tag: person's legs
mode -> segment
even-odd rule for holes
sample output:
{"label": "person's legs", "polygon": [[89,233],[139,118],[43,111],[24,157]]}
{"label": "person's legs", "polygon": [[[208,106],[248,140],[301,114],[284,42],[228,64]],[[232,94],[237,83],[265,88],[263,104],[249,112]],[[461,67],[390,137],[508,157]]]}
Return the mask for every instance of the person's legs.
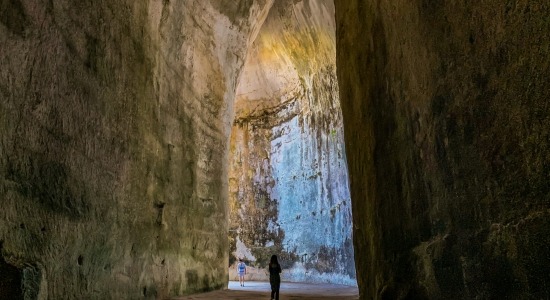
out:
{"label": "person's legs", "polygon": [[274,284],[272,284],[272,297],[270,297],[274,300],[279,300],[279,296],[280,282],[274,282]]}
{"label": "person's legs", "polygon": [[275,298],[272,299],[279,300],[279,287],[276,287],[275,292]]}

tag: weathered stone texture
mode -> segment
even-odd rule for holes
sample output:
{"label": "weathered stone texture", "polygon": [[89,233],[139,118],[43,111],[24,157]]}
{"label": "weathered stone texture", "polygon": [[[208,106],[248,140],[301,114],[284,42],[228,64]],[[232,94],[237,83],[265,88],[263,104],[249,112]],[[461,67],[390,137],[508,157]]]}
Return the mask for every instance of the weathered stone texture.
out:
{"label": "weathered stone texture", "polygon": [[[236,117],[231,140],[230,176],[230,240],[231,263],[238,257],[248,260],[251,265],[265,270],[272,254],[278,254],[284,271],[282,280],[355,284],[355,274],[351,236],[351,207],[343,140],[342,117],[339,105],[335,63],[335,42],[334,9],[332,1],[276,1],[251,49],[237,90]],[[266,273],[250,275],[256,279],[267,279]]]}
{"label": "weathered stone texture", "polygon": [[457,299],[544,299],[550,297],[550,185],[550,115],[548,79],[550,75],[549,5],[547,1],[419,1],[358,1],[336,1],[337,63],[353,207],[355,255],[360,291],[364,299],[430,298]]}
{"label": "weathered stone texture", "polygon": [[227,281],[227,148],[236,84],[250,43],[271,4],[268,0],[246,1],[228,9],[222,1],[53,1],[12,0],[0,2],[0,179],[0,271],[22,283],[22,293],[32,298],[67,299],[122,299],[155,298],[223,287]]}

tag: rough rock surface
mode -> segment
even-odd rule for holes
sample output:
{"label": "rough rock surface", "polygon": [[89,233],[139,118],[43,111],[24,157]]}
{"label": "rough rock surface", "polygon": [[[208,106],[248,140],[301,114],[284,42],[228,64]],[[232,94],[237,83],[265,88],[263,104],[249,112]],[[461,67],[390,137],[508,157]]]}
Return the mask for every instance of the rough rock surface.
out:
{"label": "rough rock surface", "polygon": [[[336,70],[334,7],[332,1],[305,0],[299,1],[284,0],[275,2],[251,49],[238,87],[234,123],[230,147],[230,241],[231,263],[240,257],[255,267],[248,277],[256,280],[267,279],[266,268],[272,254],[278,254],[284,270],[282,280],[356,284],[351,235],[351,207],[343,138],[342,117],[339,103]],[[233,265],[230,269],[231,280],[236,277]]]}
{"label": "rough rock surface", "polygon": [[[290,48],[273,50],[284,58],[279,68],[288,68],[289,77],[270,80],[269,88],[247,97],[259,100],[252,106],[243,101],[236,104],[238,123],[233,145],[243,157],[258,156],[250,173],[228,185],[228,148],[235,91],[248,49],[273,0],[155,0],[143,1],[121,0],[0,0],[0,267],[0,297],[14,299],[119,299],[160,298],[223,287],[227,282],[227,199],[241,188],[266,192],[251,207],[265,209],[267,222],[284,210],[286,221],[254,229],[269,235],[255,238],[250,228],[240,242],[259,241],[286,253],[287,261],[322,271],[322,257],[306,258],[301,243],[287,234],[307,216],[313,224],[328,216],[345,191],[330,194],[325,186],[343,178],[323,171],[345,159],[337,117],[338,111],[327,102],[336,92],[336,83],[321,46],[328,45],[315,30],[282,38]],[[337,64],[354,219],[355,258],[361,298],[549,299],[550,295],[550,171],[548,81],[550,77],[549,4],[544,0],[501,1],[336,0]],[[319,190],[319,208],[281,206],[282,199],[315,194],[304,189],[306,180]],[[311,4],[293,12],[299,25],[306,13],[330,2],[292,1]],[[300,103],[274,94],[284,86],[286,94],[305,95]],[[254,138],[269,152],[245,153]],[[298,173],[293,157],[303,157],[299,163],[312,166],[306,173]],[[283,123],[262,113],[280,107],[270,116],[289,117]],[[277,190],[277,180],[285,180],[289,190]],[[330,87],[317,98],[315,85]],[[293,21],[276,32],[292,32]],[[314,19],[318,29],[329,19]],[[266,156],[272,165],[260,163]],[[318,149],[328,149],[328,158]],[[315,112],[314,107],[330,108]],[[342,245],[334,238],[331,245]]]}
{"label": "rough rock surface", "polygon": [[89,299],[122,299],[159,298],[224,287],[227,283],[227,147],[237,80],[244,64],[247,49],[273,1],[264,0],[231,2],[218,0],[176,1],[64,1],[9,0],[0,2],[0,175],[0,266],[2,293],[11,290],[10,298]]}
{"label": "rough rock surface", "polygon": [[550,296],[550,162],[550,89],[548,85],[550,74],[549,3],[543,0],[500,1],[427,1],[419,0],[373,1],[336,1],[338,79],[344,123],[354,221],[354,239],[359,288],[363,299],[435,298],[450,299],[546,299]]}

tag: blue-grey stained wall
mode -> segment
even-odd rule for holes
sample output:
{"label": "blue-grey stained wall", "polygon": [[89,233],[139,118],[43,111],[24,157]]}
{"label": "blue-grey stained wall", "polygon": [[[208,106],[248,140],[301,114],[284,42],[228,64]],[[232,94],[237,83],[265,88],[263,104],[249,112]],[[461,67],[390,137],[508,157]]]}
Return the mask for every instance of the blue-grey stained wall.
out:
{"label": "blue-grey stained wall", "polygon": [[[329,1],[277,1],[273,6],[249,53],[237,91],[235,118],[230,145],[229,188],[230,220],[230,265],[234,265],[236,259],[243,258],[254,268],[249,279],[267,279],[265,269],[272,254],[279,255],[284,271],[282,280],[317,282],[328,282],[356,285],[352,239],[352,219],[343,130],[336,77],[334,35],[333,4]],[[230,277],[235,276],[233,266],[230,270]]]}

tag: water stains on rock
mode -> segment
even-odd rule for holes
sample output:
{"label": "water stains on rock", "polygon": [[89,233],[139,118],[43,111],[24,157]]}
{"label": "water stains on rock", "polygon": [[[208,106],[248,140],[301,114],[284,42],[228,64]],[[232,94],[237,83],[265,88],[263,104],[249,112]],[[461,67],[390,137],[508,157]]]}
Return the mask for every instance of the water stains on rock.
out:
{"label": "water stains on rock", "polygon": [[38,156],[27,156],[26,159],[16,161],[10,160],[8,165],[6,178],[18,184],[17,189],[22,195],[33,199],[46,208],[55,213],[62,213],[67,216],[73,218],[81,218],[88,214],[90,208],[85,191],[81,188],[84,184],[79,184],[77,180],[71,176],[68,169],[64,164],[54,161],[47,160]]}
{"label": "water stains on rock", "polygon": [[303,1],[286,1],[276,1],[252,48],[237,90],[236,115],[230,145],[230,265],[238,258],[245,258],[255,267],[265,269],[271,255],[276,253],[285,270],[285,280],[313,281],[329,281],[350,284],[355,284],[354,267],[346,262],[353,259],[353,248],[349,240],[351,236],[351,208],[340,204],[349,200],[346,164],[342,149],[343,135],[336,77],[333,20],[323,13],[334,10],[331,2]]}
{"label": "water stains on rock", "polygon": [[30,23],[27,17],[23,3],[19,0],[4,0],[0,2],[0,22],[13,33],[24,38],[26,30]]}

